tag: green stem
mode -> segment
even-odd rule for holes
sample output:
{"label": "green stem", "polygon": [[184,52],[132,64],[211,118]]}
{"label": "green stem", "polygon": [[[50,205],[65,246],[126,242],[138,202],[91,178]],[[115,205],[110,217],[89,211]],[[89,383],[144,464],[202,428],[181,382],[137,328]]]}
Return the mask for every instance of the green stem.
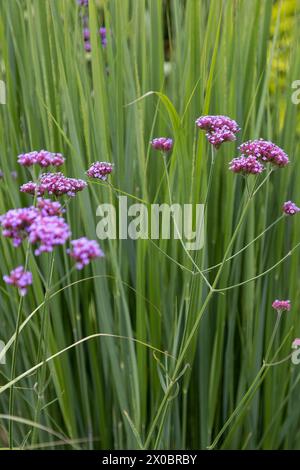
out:
{"label": "green stem", "polygon": [[[45,302],[42,314],[41,329],[41,333],[39,339],[37,358],[36,363],[39,363],[44,360],[46,356],[47,342],[47,333],[49,321],[48,315],[49,311],[49,303],[48,301],[50,297],[54,265],[54,252],[51,252],[49,263],[49,270],[47,278],[47,282],[45,294],[44,301]],[[44,365],[39,372],[38,384],[37,389],[37,400],[35,412],[35,417],[34,422],[38,422],[41,410],[41,396],[43,392],[45,380],[45,373],[46,369]],[[33,426],[32,433],[32,437],[31,442],[33,446],[36,440],[37,428]]]}
{"label": "green stem", "polygon": [[[17,314],[17,318],[15,334],[15,338],[12,357],[11,380],[14,380],[16,373],[16,362],[18,349],[19,337],[20,329],[22,321],[22,312],[24,297],[20,296]],[[9,416],[13,417],[14,411],[14,386],[12,386],[10,390],[9,399]],[[14,423],[11,418],[9,421],[9,448],[12,449],[13,447],[13,429]],[[28,267],[29,258],[30,252],[30,244],[28,240],[27,244],[25,261],[24,270],[26,271]]]}
{"label": "green stem", "polygon": [[234,419],[240,412],[243,408],[246,403],[250,400],[256,390],[258,385],[262,382],[265,376],[266,370],[270,365],[266,363],[266,359],[267,359],[271,350],[279,325],[281,317],[281,314],[278,310],[277,314],[277,318],[271,337],[267,350],[263,364],[246,393],[236,408],[225,423],[224,425],[217,435],[213,442],[208,448],[210,450],[214,449],[217,444],[224,433]]}
{"label": "green stem", "polygon": [[[183,248],[183,249],[195,268],[202,277],[205,282],[211,291],[212,287],[196,263],[193,258],[188,251],[183,241],[179,230],[176,221],[174,217],[173,216],[173,220],[175,228],[179,238],[179,240]],[[163,154],[164,167],[167,181],[167,185],[168,189],[169,197],[170,204],[172,205],[172,196],[169,177],[168,173],[168,169],[167,165],[166,156],[167,155]]]}
{"label": "green stem", "polygon": [[[182,349],[174,370],[170,383],[167,388],[158,410],[150,428],[144,447],[145,449],[149,448],[152,436],[168,401],[171,390],[176,381],[177,376],[181,368],[187,351],[198,329],[199,324],[204,313],[210,301],[222,272],[226,260],[243,222],[252,198],[251,196],[247,201],[242,212],[240,219],[233,234],[225,252],[223,260],[215,278],[213,285],[206,298],[201,309],[197,316],[194,324]],[[159,427],[162,427],[163,423],[162,421]]]}

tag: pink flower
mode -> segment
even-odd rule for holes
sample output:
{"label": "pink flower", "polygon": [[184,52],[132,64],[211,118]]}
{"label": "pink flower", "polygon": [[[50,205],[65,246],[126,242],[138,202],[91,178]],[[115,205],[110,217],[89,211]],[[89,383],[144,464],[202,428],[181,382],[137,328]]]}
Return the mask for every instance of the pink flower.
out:
{"label": "pink flower", "polygon": [[263,162],[268,162],[274,165],[279,167],[283,167],[287,165],[289,161],[287,154],[279,147],[270,141],[266,141],[262,139],[257,140],[249,141],[242,144],[239,148],[240,152],[248,156],[254,156],[259,160]]}
{"label": "pink flower", "polygon": [[300,346],[300,338],[297,338],[293,341],[292,346],[296,348],[296,347]]}
{"label": "pink flower", "polygon": [[84,44],[84,48],[86,52],[91,52],[91,45],[90,41],[85,41]]}
{"label": "pink flower", "polygon": [[248,174],[259,174],[264,170],[264,166],[254,157],[252,156],[246,157],[242,155],[241,157],[233,159],[229,164],[229,169],[235,173],[241,173],[245,175]]}
{"label": "pink flower", "polygon": [[10,272],[10,275],[4,275],[3,278],[6,283],[10,285],[12,285],[18,288],[19,290],[20,295],[22,296],[26,295],[27,291],[27,287],[32,284],[32,273],[27,271],[25,271],[23,266],[19,266]]}
{"label": "pink flower", "polygon": [[59,172],[55,173],[45,173],[41,175],[37,184],[32,182],[31,181],[21,186],[20,191],[32,194],[36,192],[39,196],[48,193],[49,195],[60,196],[66,195],[72,198],[78,192],[83,190],[87,185],[87,183],[81,179],[69,178],[65,176],[62,173]]}
{"label": "pink flower", "polygon": [[289,311],[291,307],[290,302],[290,300],[275,300],[272,304],[272,306],[275,310],[280,311]]}
{"label": "pink flower", "polygon": [[63,156],[59,153],[54,153],[44,150],[39,151],[33,151],[29,153],[22,154],[18,156],[18,162],[20,165],[28,167],[36,164],[44,168],[51,166],[57,167],[62,166],[65,160]]}
{"label": "pink flower", "polygon": [[206,136],[208,140],[215,148],[219,148],[222,143],[229,141],[236,141],[236,135],[240,130],[238,124],[233,120],[226,116],[220,115],[209,115],[199,117],[196,121],[196,125],[201,129],[207,131]]}
{"label": "pink flower", "polygon": [[11,238],[14,246],[19,246],[24,238],[28,235],[29,229],[31,225],[38,215],[38,210],[32,206],[28,208],[12,209],[0,217],[0,223],[3,229],[2,233],[4,237]]}
{"label": "pink flower", "polygon": [[155,138],[151,141],[150,142],[151,146],[156,150],[158,150],[166,153],[167,152],[171,151],[173,147],[173,140],[170,138],[162,137],[158,137],[160,138]]}
{"label": "pink flower", "polygon": [[283,204],[283,212],[288,215],[294,215],[298,212],[300,211],[300,208],[296,206],[296,204],[291,201],[288,201]]}
{"label": "pink flower", "polygon": [[99,257],[104,257],[104,254],[95,240],[90,240],[85,237],[83,237],[76,240],[71,240],[72,249],[67,250],[70,255],[76,262],[76,268],[80,270],[85,266],[93,259]]}
{"label": "pink flower", "polygon": [[22,185],[21,184],[20,190],[21,192],[29,194],[35,195],[35,192],[38,196],[42,196],[44,193],[45,192],[43,188],[42,188],[37,184],[31,181],[30,181],[26,183]]}
{"label": "pink flower", "polygon": [[34,221],[29,228],[29,239],[30,243],[34,244],[38,244],[38,248],[35,251],[35,255],[39,255],[43,252],[52,252],[55,246],[64,244],[71,235],[70,229],[68,225],[62,217],[54,216],[38,216]]}
{"label": "pink flower", "polygon": [[96,161],[98,162],[93,163],[87,171],[87,175],[91,178],[100,179],[104,181],[108,180],[107,179],[107,176],[112,173],[113,169],[113,165],[110,163]]}
{"label": "pink flower", "polygon": [[37,201],[37,208],[39,209],[42,216],[53,216],[58,215],[56,216],[61,216],[63,212],[65,212],[61,205],[58,201],[53,201],[49,199],[38,198]]}

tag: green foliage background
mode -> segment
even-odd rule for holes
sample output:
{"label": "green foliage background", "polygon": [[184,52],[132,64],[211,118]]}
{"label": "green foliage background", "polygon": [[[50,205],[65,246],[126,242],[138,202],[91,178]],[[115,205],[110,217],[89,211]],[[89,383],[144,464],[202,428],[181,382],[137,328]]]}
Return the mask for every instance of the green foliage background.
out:
{"label": "green foliage background", "polygon": [[[18,192],[19,185],[29,179],[28,171],[16,167],[17,154],[39,148],[60,151],[66,156],[65,174],[82,178],[87,166],[97,159],[115,163],[114,186],[148,202],[169,202],[162,160],[148,147],[151,136],[170,135],[176,140],[169,167],[174,202],[204,202],[211,151],[203,135],[196,132],[194,120],[202,114],[224,114],[236,119],[242,128],[237,141],[261,137],[272,140],[290,154],[290,167],[275,172],[249,209],[248,216],[237,237],[233,252],[240,250],[279,216],[283,202],[290,199],[300,204],[299,175],[299,107],[291,102],[292,82],[300,78],[299,1],[245,0],[124,0],[90,1],[89,11],[92,51],[89,55],[84,52],[80,11],[74,0],[0,0],[0,71],[7,88],[7,104],[0,107],[0,166],[5,175],[0,184],[0,213],[29,203],[29,197]],[[236,407],[259,371],[276,320],[270,303],[276,298],[290,298],[293,308],[282,321],[276,340],[282,358],[290,353],[292,340],[300,334],[299,305],[299,249],[271,272],[240,287],[213,296],[202,319],[197,337],[185,358],[184,373],[175,387],[160,426],[156,427],[149,447],[180,449],[206,449]],[[208,291],[200,277],[180,268],[169,256],[191,269],[191,264],[178,241],[157,240],[159,249],[147,240],[131,241],[114,240],[101,242],[107,257],[65,280],[64,285],[77,282],[51,298],[49,305],[49,327],[48,356],[87,336],[98,332],[134,338],[177,357]],[[15,445],[24,447],[49,445],[58,440],[62,448],[136,449],[146,438],[161,401],[174,364],[170,357],[127,339],[100,336],[66,352],[47,364],[46,385],[40,393],[42,409],[38,422],[55,433],[39,429],[32,440],[32,426],[25,422],[15,423]],[[269,369],[255,395],[224,434],[216,447],[226,449],[300,449],[300,369],[288,362]],[[238,220],[244,187],[243,180],[228,172],[228,161],[237,155],[236,142],[224,145],[218,152],[208,210],[205,249],[196,256],[200,264],[208,267],[220,262]],[[269,269],[299,242],[299,221],[297,217],[283,220],[224,268],[219,287],[237,284]],[[107,186],[92,185],[70,203],[68,215],[74,238],[83,235],[95,238],[97,204],[117,200]],[[35,365],[42,314],[41,308],[22,330],[17,365],[18,375]],[[17,384],[15,416],[34,421],[37,398],[37,374],[31,374]],[[18,295],[0,282],[0,337],[6,343],[15,331]],[[24,304],[24,320],[45,298],[39,271],[47,272],[48,256],[29,261],[35,282]],[[24,261],[24,252],[1,237],[1,276]],[[0,394],[1,427],[0,438],[2,448],[7,446],[8,389]],[[54,284],[69,271],[69,262],[62,250],[56,251]],[[102,49],[96,31],[104,23],[108,31],[108,46]],[[7,366],[1,366],[1,386],[9,381],[11,352],[7,352]],[[160,96],[153,94],[135,101],[149,91],[162,92]],[[18,170],[17,182],[9,173]]]}

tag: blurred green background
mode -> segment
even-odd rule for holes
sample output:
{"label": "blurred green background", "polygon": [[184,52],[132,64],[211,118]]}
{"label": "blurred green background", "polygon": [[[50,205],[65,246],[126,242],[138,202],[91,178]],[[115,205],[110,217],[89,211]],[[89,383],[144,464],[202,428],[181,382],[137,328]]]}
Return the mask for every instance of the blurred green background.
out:
{"label": "blurred green background", "polygon": [[[30,197],[19,193],[19,187],[30,175],[15,162],[19,153],[45,148],[66,155],[65,175],[82,178],[89,164],[96,160],[114,162],[115,170],[111,180],[114,186],[148,202],[169,202],[162,158],[149,147],[150,138],[166,134],[176,141],[169,168],[173,201],[202,203],[205,198],[211,151],[203,133],[196,132],[195,119],[204,114],[225,114],[236,120],[242,129],[236,143],[226,144],[218,151],[207,213],[205,249],[196,254],[199,264],[208,267],[220,262],[238,220],[244,185],[243,179],[228,172],[228,162],[238,154],[237,145],[246,140],[261,137],[272,140],[287,152],[291,161],[289,167],[275,172],[256,198],[234,244],[233,253],[242,248],[280,216],[283,202],[291,199],[300,205],[299,126],[300,105],[292,104],[292,82],[300,80],[299,29],[300,1],[244,0],[90,0],[88,9],[78,6],[76,0],[0,0],[0,79],[6,83],[7,104],[0,106],[0,168],[4,174],[0,182],[0,213],[30,204]],[[192,265],[178,241],[124,240],[101,241],[106,258],[65,279],[61,287],[80,281],[52,297],[48,308],[38,310],[21,332],[16,373],[20,374],[35,365],[43,311],[49,318],[47,357],[87,336],[98,332],[134,338],[177,357],[208,291],[200,277],[180,268],[171,258],[191,269]],[[174,359],[128,339],[101,337],[77,346],[48,363],[43,383],[35,372],[16,384],[15,416],[35,422],[37,401],[41,409],[36,424],[52,430],[54,434],[21,421],[14,425],[16,447],[122,449],[139,448],[146,440],[174,366]],[[201,320],[199,332],[186,356],[181,377],[148,444],[159,449],[206,449],[247,391],[261,366],[275,322],[275,313],[270,306],[275,298],[290,298],[293,308],[282,320],[275,347],[281,345],[280,358],[289,355],[293,339],[300,335],[299,302],[299,250],[258,280],[214,296]],[[231,449],[300,449],[300,368],[287,361],[269,370],[253,397],[223,435],[216,448]],[[225,267],[218,286],[225,287],[245,281],[269,269],[299,242],[299,219],[285,218]],[[92,185],[69,203],[68,216],[74,238],[84,235],[95,239],[97,204],[117,201],[108,186]],[[15,330],[18,297],[0,281],[0,339],[7,342]],[[24,320],[45,299],[39,271],[47,272],[48,257],[43,255],[37,261],[29,260],[35,283],[24,303]],[[23,248],[13,249],[9,240],[0,238],[1,276],[25,261]],[[69,271],[69,263],[62,249],[56,250],[54,284]],[[88,15],[92,49],[91,54],[84,51],[82,32],[83,16]],[[7,354],[7,365],[0,366],[0,385],[10,381],[11,348]],[[7,448],[8,419],[1,416],[0,445]],[[101,25],[107,28],[107,48],[102,48],[96,32]],[[0,394],[0,413],[8,414],[8,389]],[[135,101],[149,91],[161,92],[160,98],[156,93]],[[17,180],[10,175],[17,170]]]}

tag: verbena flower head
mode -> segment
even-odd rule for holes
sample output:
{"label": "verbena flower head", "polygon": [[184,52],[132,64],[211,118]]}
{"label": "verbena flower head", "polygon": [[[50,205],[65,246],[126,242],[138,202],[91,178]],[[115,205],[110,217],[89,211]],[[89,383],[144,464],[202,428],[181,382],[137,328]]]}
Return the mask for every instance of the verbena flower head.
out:
{"label": "verbena flower head", "polygon": [[155,150],[157,150],[161,151],[165,153],[171,151],[173,147],[173,140],[170,138],[162,137],[158,137],[160,138],[154,138],[150,143]]}
{"label": "verbena flower head", "polygon": [[283,208],[282,208],[284,213],[288,215],[294,215],[298,212],[300,211],[300,208],[296,206],[296,204],[291,201],[288,201],[283,204]]}
{"label": "verbena flower head", "polygon": [[280,167],[284,167],[289,163],[289,159],[286,153],[282,149],[272,142],[261,139],[257,139],[259,140],[248,141],[242,144],[239,148],[242,154],[249,156],[255,156],[259,160],[266,163],[271,163],[276,166]]}
{"label": "verbena flower head", "polygon": [[36,164],[44,168],[51,166],[57,167],[62,166],[65,160],[61,153],[54,153],[44,150],[39,151],[33,151],[28,153],[20,154],[18,157],[18,162],[20,165],[28,167]]}
{"label": "verbena flower head", "polygon": [[87,175],[91,178],[100,179],[104,181],[107,180],[108,175],[112,173],[113,169],[113,165],[110,163],[97,161],[93,163],[87,171]]}
{"label": "verbena flower head", "polygon": [[91,52],[91,43],[89,41],[85,41],[84,46],[86,52]]}
{"label": "verbena flower head", "polygon": [[275,300],[272,304],[272,306],[275,310],[280,311],[289,311],[291,307],[290,302],[290,300]]}
{"label": "verbena flower head", "polygon": [[85,27],[83,30],[83,36],[85,41],[88,41],[90,38],[90,32],[89,28]]}
{"label": "verbena flower head", "polygon": [[98,243],[94,240],[90,240],[85,237],[83,237],[76,240],[71,241],[72,248],[68,252],[71,257],[76,261],[76,268],[80,270],[85,266],[92,260],[98,257],[104,257],[104,254],[100,248]]}
{"label": "verbena flower head", "polygon": [[90,0],[77,0],[77,2],[79,6],[83,6],[88,7],[89,1]]}
{"label": "verbena flower head", "polygon": [[21,184],[20,190],[21,192],[34,195],[35,193],[39,196],[42,196],[44,193],[43,189],[37,184],[31,181],[30,181],[26,183],[22,185]]}
{"label": "verbena flower head", "polygon": [[0,217],[0,223],[3,229],[2,233],[4,237],[11,238],[14,246],[19,246],[22,242],[24,238],[28,235],[29,229],[31,225],[38,215],[38,210],[32,206],[28,208],[12,209]]}
{"label": "verbena flower head", "polygon": [[23,266],[19,266],[10,272],[10,275],[4,275],[3,278],[6,283],[10,285],[12,285],[18,288],[19,290],[20,295],[22,296],[26,295],[27,291],[27,287],[32,284],[32,273],[28,271],[25,271]]}
{"label": "verbena flower head", "polygon": [[56,173],[45,173],[41,175],[37,184],[31,181],[25,184],[20,187],[20,191],[26,193],[41,196],[47,193],[54,196],[61,196],[66,195],[72,198],[78,192],[83,190],[87,185],[87,183],[81,179],[69,178],[65,176],[62,173],[58,172]]}
{"label": "verbena flower head", "polygon": [[245,175],[252,174],[261,174],[264,169],[264,168],[263,164],[258,161],[257,158],[252,156],[246,157],[242,155],[241,157],[235,158],[229,163],[229,169],[235,173],[240,173]]}
{"label": "verbena flower head", "polygon": [[65,211],[62,207],[62,205],[57,201],[53,201],[49,199],[38,198],[37,201],[37,207],[39,210],[41,215],[44,216],[61,216]]}
{"label": "verbena flower head", "polygon": [[208,140],[215,148],[219,148],[222,143],[229,141],[236,141],[236,134],[241,130],[237,123],[233,120],[226,116],[220,115],[208,115],[199,117],[196,121],[196,125],[201,129],[206,131],[206,136]]}
{"label": "verbena flower head", "polygon": [[107,44],[107,32],[105,27],[101,27],[99,30],[99,32],[101,39],[101,43],[104,48]]}
{"label": "verbena flower head", "polygon": [[29,239],[30,243],[34,244],[38,244],[38,248],[35,251],[35,255],[39,255],[43,252],[49,252],[53,251],[54,247],[58,245],[63,245],[71,235],[70,229],[68,225],[62,217],[54,216],[38,216],[34,221],[29,228]]}

